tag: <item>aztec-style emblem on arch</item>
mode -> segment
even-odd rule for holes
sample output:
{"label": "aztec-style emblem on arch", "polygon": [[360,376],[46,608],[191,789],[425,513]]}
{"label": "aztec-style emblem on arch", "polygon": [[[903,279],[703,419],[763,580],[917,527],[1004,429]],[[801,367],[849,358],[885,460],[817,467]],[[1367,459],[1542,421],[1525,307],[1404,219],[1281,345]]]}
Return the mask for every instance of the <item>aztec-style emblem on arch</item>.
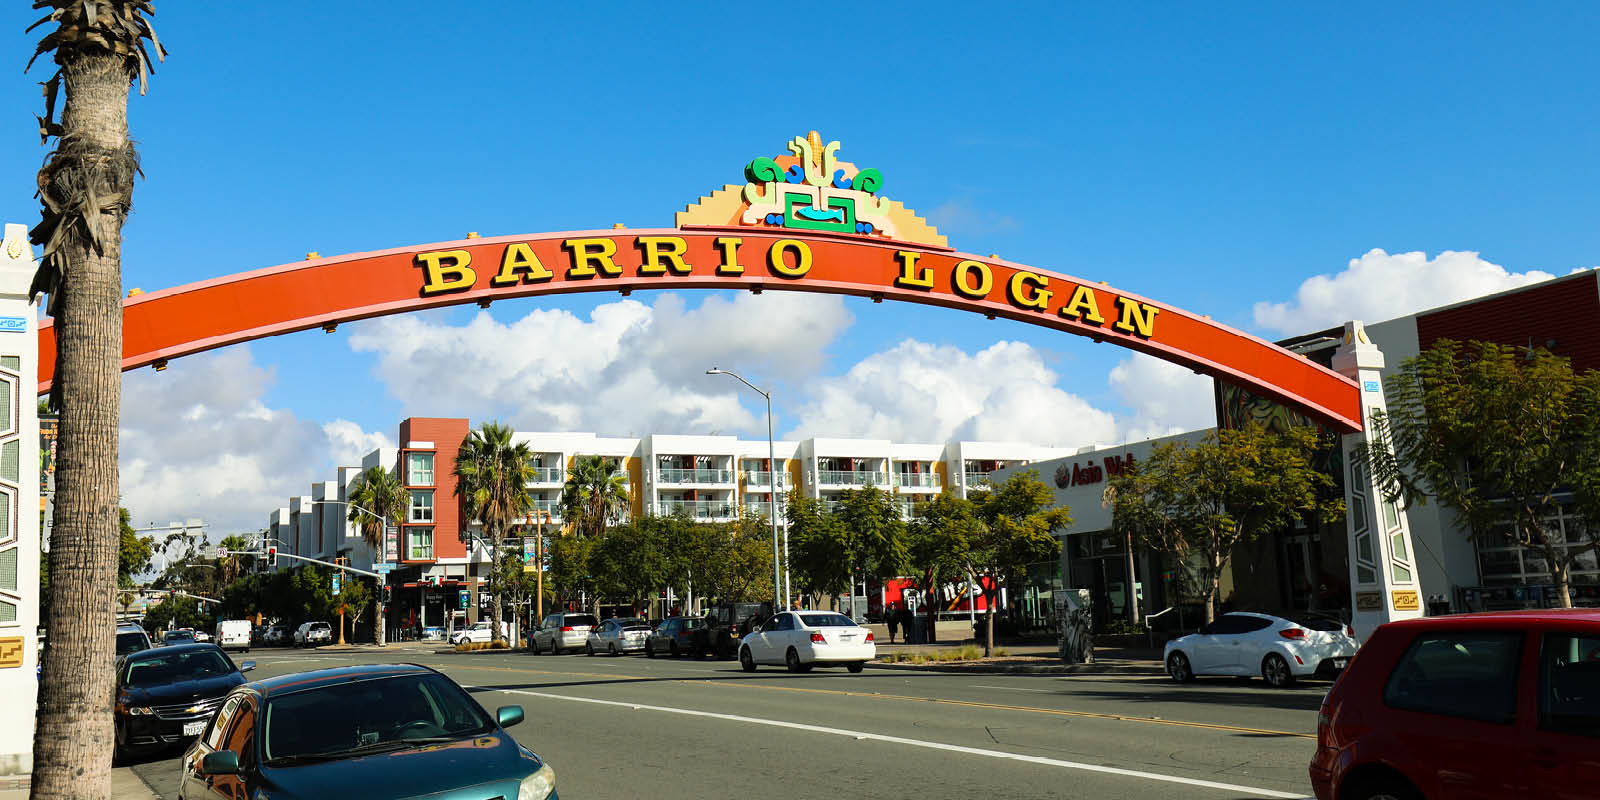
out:
{"label": "aztec-style emblem on arch", "polygon": [[675,215],[676,227],[761,227],[862,235],[891,240],[947,247],[947,238],[899,202],[878,194],[884,179],[879,169],[862,169],[836,157],[841,145],[837,140],[824,144],[815,130],[805,137],[797,136],[788,143],[789,155],[758,157],[745,166],[746,185],[727,185]]}

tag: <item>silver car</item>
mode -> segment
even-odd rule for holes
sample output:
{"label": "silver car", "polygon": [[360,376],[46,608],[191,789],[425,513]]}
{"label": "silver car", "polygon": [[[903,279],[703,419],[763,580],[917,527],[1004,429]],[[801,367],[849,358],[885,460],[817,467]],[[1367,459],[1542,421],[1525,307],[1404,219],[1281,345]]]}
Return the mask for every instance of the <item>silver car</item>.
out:
{"label": "silver car", "polygon": [[530,638],[530,648],[534,654],[553,653],[558,654],[564,651],[581,649],[585,647],[589,632],[599,623],[594,615],[583,613],[558,612],[547,615],[533,632]]}
{"label": "silver car", "polygon": [[642,652],[652,629],[647,620],[640,618],[614,618],[606,620],[588,634],[586,642],[587,655],[592,656],[599,652],[605,652],[612,656],[628,652]]}

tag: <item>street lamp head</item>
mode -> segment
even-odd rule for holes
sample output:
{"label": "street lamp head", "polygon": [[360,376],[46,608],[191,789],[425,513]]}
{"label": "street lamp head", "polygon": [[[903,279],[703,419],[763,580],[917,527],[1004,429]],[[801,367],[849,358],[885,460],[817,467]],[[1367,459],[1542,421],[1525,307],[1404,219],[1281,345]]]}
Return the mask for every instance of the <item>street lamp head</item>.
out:
{"label": "street lamp head", "polygon": [[717,374],[721,374],[724,372],[718,367],[714,366],[707,370],[705,374],[712,375]]}

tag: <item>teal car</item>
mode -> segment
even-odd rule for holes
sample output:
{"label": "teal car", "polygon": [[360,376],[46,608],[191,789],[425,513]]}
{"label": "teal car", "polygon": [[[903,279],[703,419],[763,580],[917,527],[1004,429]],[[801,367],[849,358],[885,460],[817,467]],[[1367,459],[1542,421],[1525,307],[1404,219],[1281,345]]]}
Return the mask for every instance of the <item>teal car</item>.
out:
{"label": "teal car", "polygon": [[229,693],[199,739],[183,755],[179,791],[181,800],[321,798],[504,798],[508,800],[557,800],[554,771],[535,754],[517,743],[504,729],[524,720],[522,706],[501,706],[492,719],[457,683],[435,670],[415,665],[361,665],[283,675],[241,685]]}

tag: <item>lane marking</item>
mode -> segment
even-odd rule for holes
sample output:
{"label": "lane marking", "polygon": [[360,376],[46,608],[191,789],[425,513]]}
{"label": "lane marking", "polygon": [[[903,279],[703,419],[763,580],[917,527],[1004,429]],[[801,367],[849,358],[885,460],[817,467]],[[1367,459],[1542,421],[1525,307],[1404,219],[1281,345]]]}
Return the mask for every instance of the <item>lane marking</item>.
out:
{"label": "lane marking", "polygon": [[995,689],[1011,691],[1018,691],[1040,693],[1048,693],[1055,694],[1056,690],[1033,689],[1029,688],[988,685],[975,685],[971,688],[980,688]]}
{"label": "lane marking", "polygon": [[1030,755],[830,727],[688,709],[574,696],[524,690],[504,689],[491,686],[475,686],[470,688],[495,692],[666,713],[753,724],[847,737],[857,740],[871,740],[922,748],[1085,771],[1250,794],[1263,797],[1291,800],[1305,800],[1308,795],[1233,784]]}
{"label": "lane marking", "polygon": [[[1316,734],[1240,726],[1098,712],[1078,711],[931,697],[888,694],[879,692],[764,685],[734,682],[717,682],[720,687],[808,693],[872,699],[906,701],[1072,717],[1152,724],[1258,735],[1288,737],[1315,740]],[[703,678],[660,678],[599,673],[565,672],[489,666],[474,666],[467,669],[517,673],[605,678],[622,682],[669,682],[690,685],[705,686],[713,682]]]}

